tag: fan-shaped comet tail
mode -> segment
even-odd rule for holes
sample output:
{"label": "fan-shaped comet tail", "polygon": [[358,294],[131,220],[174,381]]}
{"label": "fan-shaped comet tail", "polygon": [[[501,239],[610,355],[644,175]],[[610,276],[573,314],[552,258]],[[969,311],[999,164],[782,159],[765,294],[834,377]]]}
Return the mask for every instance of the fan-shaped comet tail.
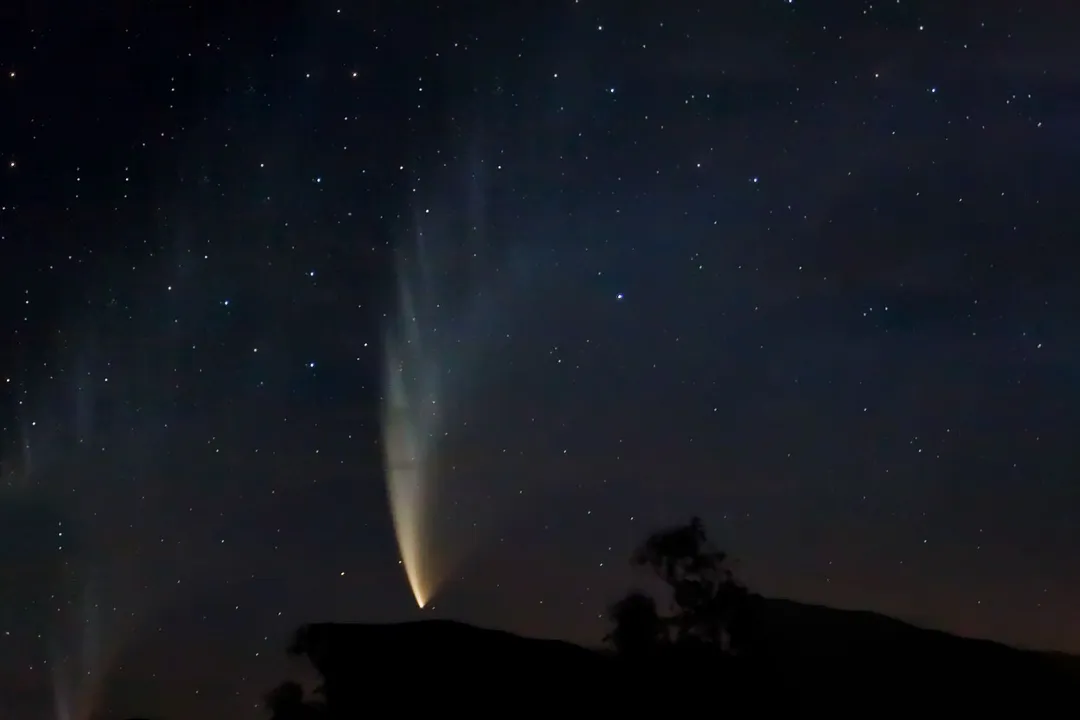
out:
{"label": "fan-shaped comet tail", "polygon": [[[520,291],[531,263],[506,263],[506,271],[497,276],[480,229],[485,227],[483,192],[477,191],[477,197],[466,202],[473,233],[459,243],[451,241],[428,245],[422,219],[439,223],[428,212],[415,214],[413,242],[403,244],[395,258],[396,305],[383,334],[383,399],[381,422],[387,495],[402,564],[416,602],[422,609],[467,554],[484,524],[484,513],[478,512],[459,458],[470,441],[461,430],[469,424],[470,400],[486,382],[482,368],[485,340],[509,312],[505,299]],[[471,507],[467,524],[463,519],[462,506]]]}
{"label": "fan-shaped comet tail", "polygon": [[[385,399],[382,421],[385,471],[389,504],[402,562],[416,602],[423,609],[436,589],[441,569],[433,554],[431,520],[435,445],[439,420],[439,379],[437,358],[431,355],[440,348],[428,346],[426,333],[433,332],[432,308],[425,304],[417,305],[404,257],[398,256],[398,295],[397,322],[384,337]],[[422,246],[418,243],[419,280],[424,281],[424,264]],[[421,290],[431,289],[422,283]]]}
{"label": "fan-shaped comet tail", "polygon": [[385,465],[388,495],[395,532],[407,578],[418,606],[422,609],[429,600],[431,591],[425,560],[426,535],[425,510],[426,506],[424,465],[425,455],[421,450],[410,409],[405,377],[406,367],[399,354],[396,340],[388,339],[386,355],[386,383],[388,396],[383,418]]}

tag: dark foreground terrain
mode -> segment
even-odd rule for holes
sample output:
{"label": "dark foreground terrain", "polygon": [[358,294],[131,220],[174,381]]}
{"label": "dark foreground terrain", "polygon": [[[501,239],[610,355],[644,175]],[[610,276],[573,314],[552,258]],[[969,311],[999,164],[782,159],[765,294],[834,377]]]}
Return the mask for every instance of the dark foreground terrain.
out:
{"label": "dark foreground terrain", "polygon": [[752,658],[728,659],[707,652],[667,651],[634,662],[564,642],[532,639],[443,620],[387,625],[309,625],[298,634],[296,650],[308,656],[324,677],[326,697],[336,716],[353,717],[379,703],[393,703],[399,711],[482,712],[518,713],[536,711],[641,712],[687,710],[716,713],[739,709],[787,711],[818,710],[889,715],[897,711],[945,711],[1000,710],[1031,712],[1042,718],[1070,712],[1080,693],[1080,659],[1071,656],[1018,650],[1001,644],[922,629],[875,613],[843,611],[781,600],[762,600],[760,632]]}

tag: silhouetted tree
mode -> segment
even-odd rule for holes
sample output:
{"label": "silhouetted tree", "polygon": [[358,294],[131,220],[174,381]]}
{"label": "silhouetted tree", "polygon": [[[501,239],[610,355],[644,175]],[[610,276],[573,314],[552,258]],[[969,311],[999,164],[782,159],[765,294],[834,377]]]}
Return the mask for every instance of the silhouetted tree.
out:
{"label": "silhouetted tree", "polygon": [[666,640],[667,628],[664,619],[660,618],[654,598],[635,590],[612,605],[609,610],[609,615],[614,625],[613,629],[605,638],[621,656],[640,656],[651,652]]}
{"label": "silhouetted tree", "polygon": [[615,626],[607,640],[620,652],[639,652],[650,641],[654,648],[667,643],[679,645],[706,645],[730,652],[741,651],[740,643],[751,636],[740,626],[749,617],[747,612],[749,593],[735,578],[727,565],[728,556],[710,545],[701,518],[694,517],[685,525],[662,530],[650,535],[632,557],[633,565],[652,570],[671,590],[671,615],[660,617],[651,598],[636,591],[612,606],[610,617]]}
{"label": "silhouetted tree", "polygon": [[265,696],[265,706],[270,713],[272,720],[313,720],[324,717],[324,709],[321,705],[310,702],[305,699],[304,689],[299,683],[291,681],[281,682]]}

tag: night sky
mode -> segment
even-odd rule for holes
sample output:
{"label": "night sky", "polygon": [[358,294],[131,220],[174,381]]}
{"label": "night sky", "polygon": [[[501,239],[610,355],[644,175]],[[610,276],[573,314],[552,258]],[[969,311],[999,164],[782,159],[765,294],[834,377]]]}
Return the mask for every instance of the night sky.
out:
{"label": "night sky", "polygon": [[[1080,447],[1080,326],[1080,70],[1072,44],[1080,17],[1064,3],[952,3],[747,0],[693,4],[557,0],[541,3],[311,3],[253,3],[23,3],[0,11],[0,716],[28,718],[87,717],[89,710],[225,720],[260,718],[262,693],[303,669],[283,653],[292,629],[311,620],[383,622],[441,615],[530,634],[599,642],[605,606],[635,581],[626,558],[648,531],[699,514],[751,588],[773,595],[884,612],[923,624],[1030,646],[1080,651]],[[384,482],[381,430],[388,328],[400,325],[405,285],[424,341],[424,371],[441,386],[432,542],[457,558],[428,610],[418,612],[400,563]]]}

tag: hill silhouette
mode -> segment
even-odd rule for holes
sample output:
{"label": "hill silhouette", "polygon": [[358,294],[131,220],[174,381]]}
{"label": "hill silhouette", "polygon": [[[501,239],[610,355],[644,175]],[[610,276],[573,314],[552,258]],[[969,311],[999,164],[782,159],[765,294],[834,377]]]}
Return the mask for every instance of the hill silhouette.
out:
{"label": "hill silhouette", "polygon": [[571,710],[628,714],[746,710],[760,712],[839,711],[866,714],[946,710],[1060,713],[1080,687],[1080,659],[1059,653],[1036,652],[926,629],[876,613],[835,609],[750,593],[730,572],[726,554],[711,547],[699,517],[686,524],[661,530],[649,536],[631,558],[632,565],[653,573],[668,588],[670,612],[665,614],[654,596],[633,589],[608,609],[611,631],[603,649],[591,649],[561,641],[532,639],[442,619],[391,625],[313,623],[298,630],[290,652],[307,656],[325,682],[310,699],[297,682],[282,683],[266,697],[273,720],[308,720],[358,717],[389,700],[408,712],[562,712]]}
{"label": "hill silhouette", "polygon": [[815,704],[822,701],[846,681],[857,682],[865,689],[908,701],[924,698],[938,702],[945,698],[982,705],[1004,700],[1031,702],[1071,696],[1080,689],[1080,657],[1059,653],[1025,650],[988,640],[968,638],[937,630],[922,628],[879,613],[838,609],[780,599],[766,599],[764,605],[760,651],[780,676],[792,679],[801,697]]}
{"label": "hill silhouette", "polygon": [[365,710],[380,693],[400,694],[403,709],[499,709],[512,698],[516,706],[551,709],[586,705],[624,711],[658,702],[655,692],[666,697],[661,704],[669,709],[692,707],[705,689],[733,694],[727,702],[750,703],[759,709],[857,709],[952,705],[989,708],[1002,703],[1021,703],[1029,709],[1070,697],[1080,686],[1080,657],[1022,650],[989,641],[966,638],[918,627],[876,613],[842,610],[779,599],[761,598],[764,649],[751,660],[732,659],[704,651],[673,650],[633,663],[603,649],[590,649],[562,641],[532,639],[444,619],[388,625],[314,624],[301,629],[294,650],[306,655],[324,678],[326,702],[345,718]]}

